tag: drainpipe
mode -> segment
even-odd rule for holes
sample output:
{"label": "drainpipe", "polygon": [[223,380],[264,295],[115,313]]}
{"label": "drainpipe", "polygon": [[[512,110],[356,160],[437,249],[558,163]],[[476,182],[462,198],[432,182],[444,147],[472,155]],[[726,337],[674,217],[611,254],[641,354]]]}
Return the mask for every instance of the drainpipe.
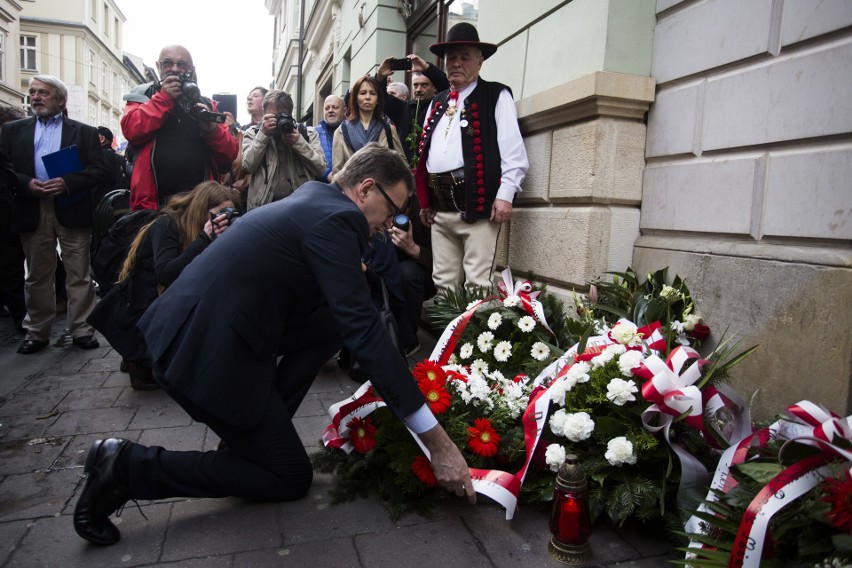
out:
{"label": "drainpipe", "polygon": [[306,0],[301,0],[300,7],[300,26],[299,49],[299,60],[297,74],[297,107],[298,112],[297,116],[297,120],[301,120],[304,113],[302,101],[303,85],[303,72],[304,50],[304,44],[305,32],[304,28],[305,22],[305,8]]}

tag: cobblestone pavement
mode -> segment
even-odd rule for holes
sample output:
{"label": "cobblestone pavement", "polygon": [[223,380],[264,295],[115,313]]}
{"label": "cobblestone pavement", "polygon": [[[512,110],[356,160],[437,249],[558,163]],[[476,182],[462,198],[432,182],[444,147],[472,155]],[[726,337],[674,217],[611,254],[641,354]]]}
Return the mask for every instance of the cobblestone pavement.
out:
{"label": "cobblestone pavement", "polygon": [[[15,354],[21,340],[9,318],[0,319],[0,567],[99,567],[104,566],[249,567],[269,566],[354,567],[541,567],[562,566],[546,552],[549,536],[547,511],[520,509],[509,523],[497,505],[482,503],[473,507],[460,500],[441,505],[430,519],[411,514],[392,522],[379,502],[370,499],[332,506],[329,493],[335,479],[317,473],[310,494],[300,501],[280,504],[252,503],[236,499],[173,499],[129,505],[116,521],[124,538],[114,546],[98,547],[81,540],[73,530],[71,515],[84,479],[83,465],[90,443],[101,436],[118,436],[148,445],[161,445],[170,449],[215,449],[219,439],[205,425],[193,421],[161,391],[137,392],[130,388],[127,375],[118,371],[120,358],[107,344],[89,352],[61,343],[64,318],[57,318],[51,346],[36,355]],[[594,566],[662,567],[673,555],[670,544],[663,540],[663,530],[623,529],[596,526],[591,540]],[[294,421],[308,450],[315,449],[327,421],[327,407],[351,394],[357,386],[330,361],[318,377]]]}

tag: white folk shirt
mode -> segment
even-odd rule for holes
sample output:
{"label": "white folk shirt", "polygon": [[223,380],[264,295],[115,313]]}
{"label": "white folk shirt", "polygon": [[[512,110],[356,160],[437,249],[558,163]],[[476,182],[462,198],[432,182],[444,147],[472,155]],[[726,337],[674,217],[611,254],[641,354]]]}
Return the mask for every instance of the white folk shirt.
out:
{"label": "white folk shirt", "polygon": [[[525,148],[518,124],[515,104],[508,90],[502,89],[495,108],[495,119],[497,127],[497,138],[501,159],[501,182],[496,197],[511,203],[516,193],[521,191],[521,184],[527,172],[529,165]],[[426,165],[427,172],[440,173],[456,170],[464,165],[462,146],[462,132],[460,112],[464,101],[477,86],[478,80],[459,91],[458,103],[459,107],[450,125],[450,117],[445,112],[434,127]],[[431,113],[431,104],[426,113],[427,121]],[[451,126],[448,133],[447,126]]]}

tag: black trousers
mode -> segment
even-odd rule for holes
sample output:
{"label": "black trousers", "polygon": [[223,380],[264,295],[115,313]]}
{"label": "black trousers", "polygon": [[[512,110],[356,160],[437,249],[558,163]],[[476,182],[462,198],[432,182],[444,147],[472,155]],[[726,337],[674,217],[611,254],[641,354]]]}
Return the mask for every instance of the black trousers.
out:
{"label": "black trousers", "polygon": [[25,258],[19,235],[11,232],[6,227],[0,231],[0,295],[0,304],[6,305],[16,324],[20,324],[26,315],[24,288],[25,273],[24,268]]}
{"label": "black trousers", "polygon": [[[341,343],[327,307],[322,307],[305,319],[287,327],[293,331],[282,340],[282,357],[277,367],[277,396],[270,396],[260,423],[251,430],[240,429],[214,416],[163,382],[163,389],[196,420],[207,424],[227,445],[227,451],[172,451],[159,447],[132,446],[129,457],[130,474],[128,488],[129,498],[150,500],[172,497],[219,497],[232,496],[265,501],[289,501],[304,497],[312,482],[312,466],[291,419],[321,368],[340,347]],[[155,376],[162,377],[162,368],[155,364]],[[249,389],[251,377],[239,377]]]}
{"label": "black trousers", "polygon": [[417,333],[423,302],[436,294],[436,290],[431,277],[431,272],[411,258],[399,262],[402,279],[402,288],[405,298],[405,303],[400,309],[394,310],[400,329],[401,343],[404,348],[412,347],[418,343]]}

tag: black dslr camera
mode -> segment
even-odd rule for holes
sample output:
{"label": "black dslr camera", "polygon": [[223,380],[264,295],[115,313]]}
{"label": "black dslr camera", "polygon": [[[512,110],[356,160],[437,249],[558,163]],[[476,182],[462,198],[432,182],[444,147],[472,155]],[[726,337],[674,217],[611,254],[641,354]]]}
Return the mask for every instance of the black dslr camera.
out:
{"label": "black dslr camera", "polygon": [[276,116],[277,127],[278,131],[282,134],[288,135],[295,131],[297,127],[296,123],[293,118],[289,113],[285,112],[279,112]]}
{"label": "black dslr camera", "polygon": [[[225,214],[225,218],[229,223],[232,223],[232,220],[240,215],[239,211],[234,208],[228,207],[224,208],[217,213],[211,212],[210,215],[210,221],[215,225],[217,224],[213,221],[221,215]],[[214,230],[211,235],[211,240],[216,238],[216,234]]]}
{"label": "black dslr camera", "polygon": [[198,102],[202,102],[200,89],[194,79],[191,70],[180,75],[181,82],[182,96],[179,103],[183,111],[196,121],[201,122],[225,123],[227,116],[222,113],[216,113],[201,107],[196,106]]}

